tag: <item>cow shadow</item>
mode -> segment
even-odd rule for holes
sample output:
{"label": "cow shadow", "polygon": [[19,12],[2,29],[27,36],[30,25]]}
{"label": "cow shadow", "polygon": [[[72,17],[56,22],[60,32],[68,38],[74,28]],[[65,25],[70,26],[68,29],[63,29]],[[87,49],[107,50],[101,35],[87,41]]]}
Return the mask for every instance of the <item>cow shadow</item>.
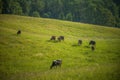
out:
{"label": "cow shadow", "polygon": [[74,44],[73,43],[72,47],[77,47],[82,45]]}
{"label": "cow shadow", "polygon": [[90,46],[83,46],[86,48],[90,48]]}
{"label": "cow shadow", "polygon": [[54,40],[46,40],[46,42],[57,43],[60,41]]}

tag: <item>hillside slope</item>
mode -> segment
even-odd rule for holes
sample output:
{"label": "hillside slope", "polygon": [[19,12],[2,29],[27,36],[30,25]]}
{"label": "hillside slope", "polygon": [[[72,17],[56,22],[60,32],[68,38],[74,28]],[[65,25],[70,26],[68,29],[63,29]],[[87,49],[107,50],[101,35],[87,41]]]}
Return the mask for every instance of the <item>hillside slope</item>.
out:
{"label": "hillside slope", "polygon": [[[0,80],[118,80],[120,77],[120,68],[119,70],[120,62],[120,29],[101,26],[88,24],[71,22],[52,19],[37,18],[20,16],[12,15],[0,15]],[[50,66],[52,62],[52,60],[56,60],[54,59],[62,59],[63,63],[61,68],[57,68],[50,70],[49,69]],[[53,35],[58,36],[62,35],[65,36],[65,40],[60,42],[54,41],[50,41],[50,37]],[[95,40],[96,44],[95,51],[91,51],[91,49],[88,45],[88,44],[90,40]],[[83,44],[79,47],[77,43],[78,39],[79,39],[83,40]],[[22,31],[21,35],[17,35],[16,33],[19,29]]]}

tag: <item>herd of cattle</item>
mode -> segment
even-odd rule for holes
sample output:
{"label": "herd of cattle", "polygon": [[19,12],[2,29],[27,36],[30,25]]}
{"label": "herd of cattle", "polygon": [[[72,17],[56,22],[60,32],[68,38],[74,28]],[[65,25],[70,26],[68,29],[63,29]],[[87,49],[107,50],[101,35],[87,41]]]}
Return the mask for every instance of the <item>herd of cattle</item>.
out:
{"label": "herd of cattle", "polygon": [[[57,67],[57,66],[61,67],[62,61],[63,60],[59,59],[57,60],[53,60],[52,65],[51,63],[50,69],[54,68],[52,67]],[[90,47],[91,45],[91,50],[94,51],[95,49],[96,42],[93,40],[92,39],[89,43]],[[64,36],[59,36],[57,39],[59,42],[62,40],[64,41]],[[51,36],[50,40],[51,40],[55,41],[56,39],[56,36]],[[82,44],[82,40],[78,40],[78,45],[81,45]]]}
{"label": "herd of cattle", "polygon": [[[58,40],[60,43],[62,39],[64,42],[64,36],[59,36],[56,40],[56,36],[51,36],[50,40],[54,40],[52,41]],[[94,51],[95,49],[96,42],[93,40],[92,39],[89,43],[90,47],[91,45],[91,50]],[[78,40],[78,45],[81,45],[82,44],[82,40]]]}
{"label": "herd of cattle", "polygon": [[[64,36],[60,36],[57,38],[59,42],[62,40],[64,41]],[[52,36],[50,39],[50,40],[54,40],[55,41],[56,40],[56,36]]]}
{"label": "herd of cattle", "polygon": [[[50,68],[51,70],[53,67],[57,67],[57,66],[61,67],[62,61],[63,60],[59,59],[57,60],[53,60],[51,65]],[[57,39],[59,42],[64,41],[64,36],[59,36],[58,38],[55,36],[51,36],[50,40],[56,41]],[[91,50],[94,51],[95,49],[96,42],[93,40],[92,39],[89,43],[90,47],[91,45]],[[82,44],[82,40],[78,40],[78,45],[81,45]],[[20,35],[21,34],[21,30],[18,30],[17,33],[17,35]]]}

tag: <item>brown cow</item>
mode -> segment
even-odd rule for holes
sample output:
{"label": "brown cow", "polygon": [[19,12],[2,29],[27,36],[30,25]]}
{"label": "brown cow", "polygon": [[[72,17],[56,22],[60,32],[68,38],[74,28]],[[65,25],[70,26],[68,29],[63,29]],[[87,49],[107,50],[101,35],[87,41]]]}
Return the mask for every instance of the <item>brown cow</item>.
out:
{"label": "brown cow", "polygon": [[81,45],[82,44],[82,40],[78,40],[78,45]]}
{"label": "brown cow", "polygon": [[56,36],[51,36],[50,40],[56,40]]}
{"label": "brown cow", "polygon": [[21,34],[21,30],[18,30],[17,33],[17,35]]}
{"label": "brown cow", "polygon": [[58,37],[58,41],[59,41],[63,40],[64,42],[64,36],[60,36]]}

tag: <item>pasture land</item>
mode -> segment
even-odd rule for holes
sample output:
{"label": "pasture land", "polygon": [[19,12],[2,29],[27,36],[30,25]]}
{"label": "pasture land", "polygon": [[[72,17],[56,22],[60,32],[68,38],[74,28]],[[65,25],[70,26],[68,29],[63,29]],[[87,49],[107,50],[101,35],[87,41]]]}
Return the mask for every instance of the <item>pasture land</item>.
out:
{"label": "pasture land", "polygon": [[[119,80],[120,78],[120,29],[95,25],[80,23],[65,21],[52,19],[40,18],[26,17],[22,16],[10,15],[0,15],[0,80]],[[55,68],[51,70],[49,69],[52,62],[52,61],[56,59],[62,59],[63,63],[61,68]],[[49,40],[52,35],[58,36],[62,36],[61,35],[65,36],[65,40],[60,42],[55,41],[51,41]],[[89,48],[88,44],[90,40],[95,40],[96,44],[95,51],[91,51],[90,46]],[[77,43],[78,39],[82,39],[83,43],[80,47]],[[22,31],[20,35],[16,34],[19,29]]]}

